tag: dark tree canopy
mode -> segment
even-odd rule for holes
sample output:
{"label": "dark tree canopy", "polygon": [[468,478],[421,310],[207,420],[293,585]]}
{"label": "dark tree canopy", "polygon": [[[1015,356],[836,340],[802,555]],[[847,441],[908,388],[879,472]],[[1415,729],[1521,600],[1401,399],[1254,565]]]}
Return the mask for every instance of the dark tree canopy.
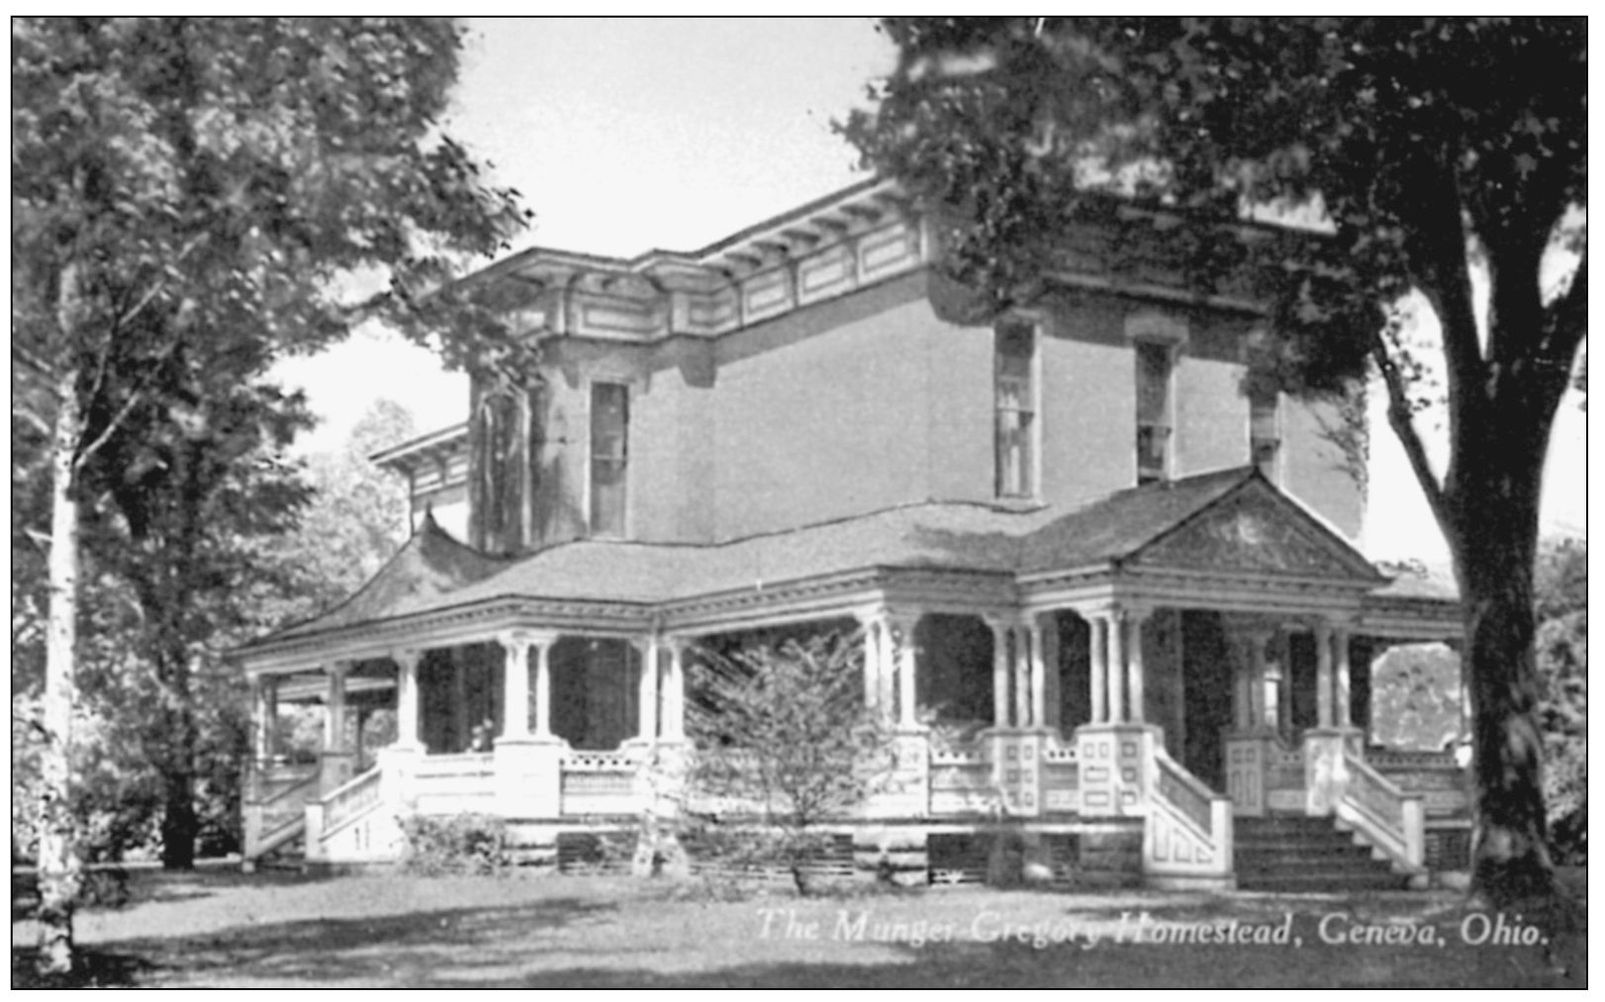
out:
{"label": "dark tree canopy", "polygon": [[[882,25],[901,52],[896,71],[873,91],[879,107],[853,115],[842,128],[873,168],[901,180],[941,221],[949,273],[990,295],[995,308],[1034,297],[1051,284],[1067,230],[1140,210],[1202,292],[1246,289],[1266,306],[1267,328],[1247,349],[1251,378],[1303,396],[1340,394],[1374,372],[1386,389],[1389,418],[1454,555],[1465,613],[1466,666],[1474,714],[1478,787],[1476,885],[1500,901],[1549,892],[1533,655],[1533,578],[1543,466],[1554,413],[1567,388],[1586,330],[1586,22],[1579,18],[898,18]],[[1413,416],[1441,400],[1451,446],[1446,470],[1435,471]],[[1406,337],[1400,307],[1412,295],[1424,300],[1441,329],[1439,344],[1426,351]],[[1278,236],[1243,221],[1295,222],[1308,232]],[[1486,299],[1475,294],[1477,274],[1486,277]]]}

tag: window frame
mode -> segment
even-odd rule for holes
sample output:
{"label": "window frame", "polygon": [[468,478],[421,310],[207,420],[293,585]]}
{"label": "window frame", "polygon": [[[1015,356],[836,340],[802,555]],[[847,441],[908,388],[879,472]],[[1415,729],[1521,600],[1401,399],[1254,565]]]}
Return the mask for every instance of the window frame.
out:
{"label": "window frame", "polygon": [[[1280,484],[1285,451],[1284,409],[1282,405],[1282,395],[1278,390],[1267,394],[1262,391],[1251,391],[1248,395],[1249,406],[1248,427],[1248,460],[1271,483]],[[1261,423],[1258,419],[1260,410],[1269,409],[1269,424],[1273,434],[1269,437],[1258,434]],[[1266,459],[1261,459],[1259,454],[1262,446],[1267,444],[1272,450]]]}
{"label": "window frame", "polygon": [[[1135,469],[1135,482],[1139,486],[1157,482],[1167,482],[1173,478],[1176,420],[1175,384],[1181,343],[1173,339],[1144,336],[1133,339],[1134,405],[1134,421],[1133,458]],[[1147,370],[1143,358],[1145,349],[1162,355],[1164,367],[1162,385],[1163,397],[1159,420],[1145,420],[1143,384]],[[1145,429],[1158,429],[1163,432],[1160,444],[1160,465],[1157,470],[1144,464],[1143,436]]]}
{"label": "window frame", "polygon": [[[1040,497],[1042,479],[1041,414],[1041,346],[1043,324],[1038,316],[1012,315],[997,322],[993,329],[993,397],[992,418],[994,499],[1001,501],[1032,501]],[[1023,398],[1023,403],[1005,408],[1003,361],[1005,357],[1002,347],[1006,332],[1022,331],[1028,339],[1028,348],[1024,392],[1013,396],[1018,400]],[[1017,490],[1005,490],[1004,414],[1014,415],[1013,429],[1023,452],[1023,469]],[[1025,423],[1021,432],[1020,414],[1025,416]]]}
{"label": "window frame", "polygon": [[[629,384],[621,380],[590,380],[587,399],[587,431],[585,475],[586,483],[586,524],[590,538],[629,539],[630,516],[629,512],[630,422],[631,396]],[[616,388],[621,395],[623,413],[619,454],[615,456],[600,456],[597,450],[598,428],[598,392],[604,388]],[[622,495],[617,528],[598,526],[597,462],[617,463],[619,479],[619,489]]]}

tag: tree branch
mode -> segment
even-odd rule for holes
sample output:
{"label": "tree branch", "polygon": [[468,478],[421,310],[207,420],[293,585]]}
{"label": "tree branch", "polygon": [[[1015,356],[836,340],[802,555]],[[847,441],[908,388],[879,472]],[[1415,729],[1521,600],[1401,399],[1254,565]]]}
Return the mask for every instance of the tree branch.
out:
{"label": "tree branch", "polygon": [[[165,288],[168,282],[168,275],[163,275],[131,308],[115,321],[114,330],[124,327],[148,307]],[[203,232],[192,238],[170,262],[170,266],[175,266],[182,262],[206,240],[208,234]]]}
{"label": "tree branch", "polygon": [[133,392],[99,435],[90,443],[79,450],[73,461],[73,467],[75,471],[81,470],[89,458],[104,445],[136,406],[144,397],[144,390],[140,389]]}
{"label": "tree branch", "polygon": [[1389,354],[1383,335],[1380,330],[1372,335],[1372,355],[1382,376],[1388,395],[1387,416],[1391,427],[1403,447],[1418,482],[1441,528],[1447,530],[1449,526],[1444,487],[1432,470],[1424,445],[1414,425],[1403,376]]}
{"label": "tree branch", "polygon": [[1568,373],[1587,329],[1588,255],[1585,246],[1570,287],[1546,313],[1541,336],[1538,341],[1534,357],[1540,364],[1547,363],[1565,365]]}
{"label": "tree branch", "polygon": [[[1421,456],[1417,474],[1444,528],[1442,497],[1457,482],[1457,459],[1471,448],[1464,438],[1469,429],[1470,409],[1478,404],[1487,369],[1480,344],[1467,257],[1469,237],[1465,230],[1457,171],[1446,155],[1434,158],[1432,167],[1421,172],[1416,198],[1420,210],[1409,214],[1409,229],[1415,238],[1408,243],[1411,276],[1433,307],[1438,319],[1447,383],[1447,406],[1450,437],[1449,466],[1441,483],[1431,475],[1413,428],[1407,404],[1400,415]],[[1391,381],[1384,366],[1384,378],[1389,381],[1390,402],[1389,419],[1411,459],[1413,467],[1418,462],[1394,412],[1404,394],[1402,375],[1394,369]],[[1385,355],[1386,345],[1379,345]]]}
{"label": "tree branch", "polygon": [[52,425],[32,410],[14,401],[11,410],[12,418],[21,418],[25,422],[43,435],[47,437],[52,433]]}

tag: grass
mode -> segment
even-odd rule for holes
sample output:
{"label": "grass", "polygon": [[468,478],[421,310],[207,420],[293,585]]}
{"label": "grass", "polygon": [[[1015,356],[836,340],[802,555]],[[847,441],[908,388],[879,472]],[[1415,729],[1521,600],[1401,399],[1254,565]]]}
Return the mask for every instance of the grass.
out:
{"label": "grass", "polygon": [[[720,901],[693,885],[599,877],[412,877],[393,874],[321,879],[270,873],[250,876],[216,871],[192,874],[136,873],[127,908],[81,912],[75,927],[83,964],[72,983],[153,987],[933,987],[1580,987],[1586,984],[1586,948],[1581,931],[1553,944],[1494,945],[1497,916],[1472,913],[1457,893],[1276,896],[1135,891],[1074,894],[959,887],[801,899],[781,894]],[[1249,936],[1287,935],[1284,943],[1155,943],[1153,929],[1173,937],[1198,926],[1227,928],[1234,920]],[[13,921],[13,988],[32,984],[32,922]],[[1430,943],[1330,943],[1323,940],[1325,934],[1430,937]],[[1521,930],[1526,922],[1510,914],[1502,928]]]}

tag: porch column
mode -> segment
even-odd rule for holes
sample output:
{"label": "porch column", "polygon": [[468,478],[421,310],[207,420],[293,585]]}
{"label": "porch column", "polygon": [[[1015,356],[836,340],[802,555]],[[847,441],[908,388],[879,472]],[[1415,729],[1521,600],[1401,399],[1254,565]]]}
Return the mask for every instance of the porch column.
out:
{"label": "porch column", "polygon": [[1149,609],[1141,607],[1133,607],[1124,611],[1130,634],[1130,641],[1128,651],[1127,680],[1130,704],[1128,718],[1131,722],[1142,723],[1145,719],[1145,685],[1143,657],[1143,625],[1151,613]]}
{"label": "porch column", "polygon": [[875,615],[878,652],[877,703],[881,720],[890,722],[896,720],[896,645],[892,625],[887,613],[883,610]]}
{"label": "porch column", "polygon": [[1029,646],[1030,688],[1031,703],[1029,723],[1033,726],[1040,727],[1046,725],[1046,660],[1043,648],[1044,633],[1039,616],[1033,615],[1029,620],[1025,630]]}
{"label": "porch column", "polygon": [[881,678],[884,672],[881,634],[882,622],[877,612],[861,612],[856,616],[863,634],[864,653],[863,662],[865,707],[873,711],[881,707]]}
{"label": "porch column", "polygon": [[916,713],[917,688],[916,684],[917,656],[915,641],[915,631],[919,618],[919,614],[899,614],[888,618],[887,623],[893,635],[898,694],[899,726],[912,728],[918,724]]}
{"label": "porch column", "polygon": [[253,714],[255,718],[255,759],[265,762],[272,758],[277,744],[277,679],[271,676],[258,675],[252,677],[253,705]]}
{"label": "porch column", "polygon": [[1105,613],[1109,634],[1107,676],[1109,703],[1109,721],[1116,723],[1124,722],[1127,718],[1125,702],[1125,688],[1123,683],[1125,672],[1125,615],[1123,610],[1115,609]]}
{"label": "porch column", "polygon": [[1101,614],[1093,614],[1086,617],[1089,625],[1091,709],[1091,723],[1103,723],[1108,721],[1107,704],[1108,640],[1107,622]]}
{"label": "porch column", "polygon": [[418,667],[422,652],[415,649],[401,649],[392,651],[390,657],[397,667],[397,747],[416,749],[422,745],[420,738]]}
{"label": "porch column", "polygon": [[1014,709],[1017,726],[1026,727],[1032,725],[1032,664],[1031,635],[1028,627],[1019,622],[1010,627],[1013,644]]}
{"label": "porch column", "polygon": [[529,704],[530,690],[529,681],[528,640],[525,634],[514,632],[500,634],[497,638],[504,651],[504,724],[501,737],[510,741],[529,737]]}
{"label": "porch column", "polygon": [[985,620],[992,632],[994,648],[993,675],[994,701],[994,726],[1000,728],[1010,726],[1009,645],[1009,628],[1005,620],[989,617]]}
{"label": "porch column", "polygon": [[350,662],[336,661],[327,667],[327,684],[324,741],[324,752],[340,752],[344,750],[345,740],[345,718],[346,702],[345,681]]}
{"label": "porch column", "polygon": [[685,702],[684,665],[685,639],[670,637],[665,639],[670,652],[669,665],[663,690],[663,710],[662,731],[664,739],[677,740],[684,738],[684,708]]}
{"label": "porch column", "polygon": [[1323,623],[1317,623],[1314,627],[1316,654],[1317,723],[1320,728],[1329,728],[1334,725],[1333,656],[1332,646],[1333,634],[1329,626]]}
{"label": "porch column", "polygon": [[1249,636],[1249,672],[1248,699],[1249,725],[1253,728],[1263,728],[1270,724],[1267,714],[1265,684],[1267,675],[1265,649],[1271,635],[1264,632],[1255,632]]}
{"label": "porch column", "polygon": [[1335,649],[1335,674],[1333,695],[1334,703],[1334,722],[1336,726],[1347,728],[1352,726],[1351,711],[1349,632],[1346,628],[1338,627],[1333,632],[1333,641]]}
{"label": "porch column", "polygon": [[658,737],[659,705],[658,707],[661,640],[656,634],[635,642],[642,658],[641,676],[639,680],[638,703],[638,735],[641,740],[650,742]]}
{"label": "porch column", "polygon": [[352,663],[345,661],[335,661],[326,667],[328,684],[325,703],[325,728],[323,749],[320,755],[319,795],[325,795],[353,778],[353,754],[347,750],[345,680]]}
{"label": "porch column", "polygon": [[552,735],[551,726],[552,722],[550,652],[558,637],[554,634],[543,634],[527,638],[536,651],[535,697],[537,706],[535,738],[549,739]]}

